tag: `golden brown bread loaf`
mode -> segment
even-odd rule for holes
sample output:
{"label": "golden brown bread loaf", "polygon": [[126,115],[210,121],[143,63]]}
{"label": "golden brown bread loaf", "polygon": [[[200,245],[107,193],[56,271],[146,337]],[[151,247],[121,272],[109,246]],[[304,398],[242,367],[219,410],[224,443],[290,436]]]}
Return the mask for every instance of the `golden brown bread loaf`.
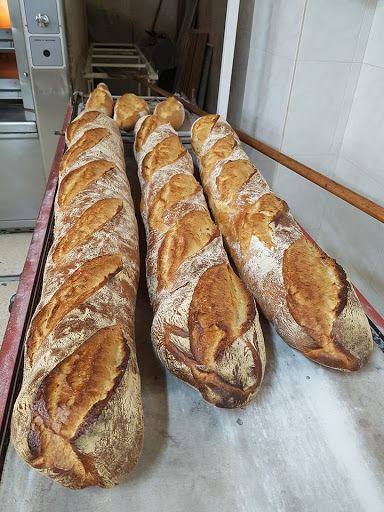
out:
{"label": "golden brown bread loaf", "polygon": [[173,128],[177,130],[181,127],[184,121],[185,117],[185,111],[182,103],[178,101],[175,97],[172,96],[157,104],[153,113],[162,119],[164,123],[170,123]]}
{"label": "golden brown bread loaf", "polygon": [[[92,485],[111,487],[123,481],[135,465],[141,452],[143,429],[140,383],[134,345],[134,316],[139,270],[137,225],[129,185],[126,177],[121,136],[115,122],[100,111],[84,111],[69,127],[67,134],[71,142],[67,152],[77,155],[62,166],[55,206],[54,241],[47,258],[41,300],[32,319],[26,339],[24,371],[22,387],[14,408],[12,420],[12,440],[16,450],[23,459],[43,474],[69,488],[81,488]],[[94,145],[84,146],[84,137],[96,130],[105,130],[104,136]],[[74,151],[80,144],[82,152]]]}
{"label": "golden brown bread loaf", "polygon": [[331,368],[354,371],[362,367],[367,361],[372,348],[372,336],[368,322],[355,293],[342,267],[304,236],[299,226],[292,216],[286,203],[275,195],[259,172],[250,162],[231,126],[217,115],[208,115],[197,120],[192,127],[192,146],[199,160],[201,176],[211,209],[242,278],[255,297],[266,318],[274,323],[277,331],[288,344],[297,349],[310,359]]}
{"label": "golden brown bread loaf", "polygon": [[101,82],[90,94],[87,102],[85,106],[85,110],[97,110],[104,113],[110,117],[112,117],[113,113],[113,108],[114,102],[107,85]]}
{"label": "golden brown bread loaf", "polygon": [[119,128],[126,131],[132,131],[136,123],[141,117],[149,114],[149,109],[145,100],[135,95],[136,94],[127,93],[118,98],[116,102],[114,114],[114,118]]}
{"label": "golden brown bread loaf", "polygon": [[141,209],[147,235],[147,280],[154,316],[151,334],[154,347],[164,365],[175,375],[200,391],[206,401],[220,407],[239,407],[248,403],[258,390],[262,380],[265,366],[265,353],[263,337],[254,300],[230,266],[218,229],[212,221],[200,186],[193,176],[193,163],[190,155],[183,146],[170,124],[161,124],[156,116],[148,116],[138,121],[135,130],[136,141],[135,150],[142,190]]}

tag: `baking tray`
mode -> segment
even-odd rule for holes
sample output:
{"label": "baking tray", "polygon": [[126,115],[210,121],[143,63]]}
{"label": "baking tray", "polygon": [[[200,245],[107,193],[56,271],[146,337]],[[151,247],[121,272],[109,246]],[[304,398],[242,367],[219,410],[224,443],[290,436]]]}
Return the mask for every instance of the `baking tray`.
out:
{"label": "baking tray", "polygon": [[[39,474],[18,457],[11,444],[7,449],[0,488],[0,510],[10,512],[58,512],[95,510],[117,512],[128,510],[170,512],[260,511],[371,512],[384,510],[384,411],[382,393],[384,386],[384,356],[376,344],[368,365],[356,374],[342,373],[316,365],[284,343],[269,323],[262,319],[267,353],[266,373],[260,392],[248,407],[235,410],[217,409],[204,402],[196,391],[163,369],[153,352],[150,337],[152,314],[145,281],[145,235],[139,212],[140,189],[131,144],[125,142],[127,172],[135,204],[140,233],[141,274],[136,311],[136,336],[137,354],[142,383],[145,434],[142,456],[126,482],[113,489],[88,488],[80,491],[68,490]],[[49,246],[52,224],[47,220],[43,247],[46,252]]]}

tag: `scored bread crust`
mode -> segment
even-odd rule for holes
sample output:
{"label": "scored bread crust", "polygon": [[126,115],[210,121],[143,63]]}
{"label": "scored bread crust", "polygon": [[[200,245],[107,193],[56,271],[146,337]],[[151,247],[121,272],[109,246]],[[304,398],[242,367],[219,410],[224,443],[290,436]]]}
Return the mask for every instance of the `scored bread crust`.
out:
{"label": "scored bread crust", "polygon": [[163,364],[175,375],[200,391],[206,401],[219,407],[239,407],[247,404],[260,388],[265,368],[265,351],[263,337],[254,300],[230,267],[220,234],[211,219],[201,187],[193,176],[193,163],[190,155],[182,146],[180,140],[175,144],[175,133],[170,124],[162,124],[156,120],[156,116],[148,116],[139,120],[135,129],[135,153],[142,192],[141,211],[147,235],[147,279],[149,294],[154,313],[151,335],[154,348]]}
{"label": "scored bread crust", "polygon": [[147,102],[143,99],[131,93],[127,93],[117,99],[114,112],[114,119],[120,129],[127,131],[132,131],[137,121],[142,117],[149,114],[149,108]]}
{"label": "scored bread crust", "polygon": [[170,123],[173,128],[177,130],[181,127],[184,121],[185,117],[185,112],[183,104],[176,99],[176,98],[172,96],[157,104],[153,113],[158,116],[162,119],[164,123]]}
{"label": "scored bread crust", "polygon": [[114,104],[112,96],[107,85],[103,83],[99,83],[95,89],[91,92],[85,106],[85,110],[97,110],[104,113],[110,117],[112,117],[113,113],[113,106]]}
{"label": "scored bread crust", "polygon": [[[41,298],[31,322],[26,339],[23,383],[13,411],[11,437],[16,450],[23,459],[46,476],[67,487],[82,488],[91,485],[111,487],[123,481],[135,465],[141,453],[143,428],[140,382],[134,339],[134,315],[139,273],[138,231],[130,189],[126,174],[121,136],[115,122],[99,111],[91,122],[81,124],[78,117],[73,123],[78,126],[72,135],[71,149],[89,129],[104,128],[109,132],[97,145],[83,151],[69,166],[62,168],[55,205],[54,241],[47,258]],[[71,193],[63,196],[63,188]],[[87,115],[83,111],[80,120]],[[97,171],[92,174],[93,165]]]}
{"label": "scored bread crust", "polygon": [[229,124],[217,115],[208,115],[197,120],[192,127],[192,147],[198,158],[202,181],[213,214],[242,278],[255,297],[265,317],[274,323],[277,331],[286,342],[312,360],[335,369],[353,371],[362,367],[367,361],[373,345],[369,324],[348,278],[341,266],[305,237],[300,227],[291,214],[287,204],[275,195],[259,172],[250,162],[242,147],[239,139]]}

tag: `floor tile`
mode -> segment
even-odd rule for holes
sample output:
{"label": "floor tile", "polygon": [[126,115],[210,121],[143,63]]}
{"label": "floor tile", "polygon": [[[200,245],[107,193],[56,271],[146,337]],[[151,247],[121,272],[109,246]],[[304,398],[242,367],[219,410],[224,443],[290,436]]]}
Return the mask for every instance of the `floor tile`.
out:
{"label": "floor tile", "polygon": [[16,293],[19,282],[15,281],[1,282],[0,280],[0,347],[1,347],[3,340],[9,317],[9,311],[8,309],[11,297]]}
{"label": "floor tile", "polygon": [[20,274],[23,269],[25,260],[32,237],[32,233],[14,233],[10,234],[0,234],[0,281],[2,276],[7,275],[13,275]]}

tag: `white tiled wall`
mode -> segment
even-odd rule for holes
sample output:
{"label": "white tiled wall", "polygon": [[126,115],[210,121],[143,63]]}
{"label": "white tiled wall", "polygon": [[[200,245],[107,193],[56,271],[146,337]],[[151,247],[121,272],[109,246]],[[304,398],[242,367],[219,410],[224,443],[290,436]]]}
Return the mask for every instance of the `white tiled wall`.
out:
{"label": "white tiled wall", "polygon": [[[285,2],[278,0],[242,0],[241,9],[247,9],[247,29],[244,36],[238,33],[236,56],[239,73],[233,85],[233,92],[239,89],[239,75],[247,71],[242,83],[241,96],[233,93],[230,99],[232,112],[236,104],[237,125],[252,135],[380,204],[384,205],[384,152],[382,148],[384,140],[384,0],[292,0]],[[352,280],[378,311],[384,315],[384,225],[254,150],[248,148],[247,152],[277,193],[287,201],[296,218],[327,252],[342,264]],[[243,46],[241,42],[249,44],[248,56]],[[249,21],[251,7],[253,11],[252,27]]]}
{"label": "white tiled wall", "polygon": [[[341,149],[341,155],[361,169],[378,182],[384,185],[384,154],[383,150],[384,132],[384,67],[378,67],[363,63],[347,126]],[[384,36],[382,46],[384,54]]]}
{"label": "white tiled wall", "polygon": [[255,0],[255,4],[252,35],[252,45],[251,50],[258,50],[267,52],[274,55],[290,59],[295,59],[297,51],[298,44],[302,23],[302,19],[306,1],[302,0],[279,1],[273,0]]}
{"label": "white tiled wall", "polygon": [[383,49],[384,39],[384,1],[379,0],[375,11],[367,45],[364,57],[364,63],[378,66],[384,69],[384,53]]}
{"label": "white tiled wall", "polygon": [[[273,188],[276,194],[284,198],[290,206],[296,218],[303,226],[306,230],[311,232],[311,236],[315,238],[321,225],[321,221],[326,205],[329,193],[302,177],[294,173],[290,170],[279,164]],[[318,171],[330,177],[329,158],[329,154],[310,155],[302,154],[290,154],[293,158]]]}
{"label": "white tiled wall", "polygon": [[330,154],[338,122],[351,68],[351,63],[326,62],[298,61],[296,69],[282,146],[283,152],[301,154]]}
{"label": "white tiled wall", "polygon": [[352,62],[358,40],[367,2],[363,0],[308,0],[303,27],[299,52],[298,56],[299,60],[318,62]]}
{"label": "white tiled wall", "polygon": [[362,63],[352,63],[350,70],[343,100],[337,125],[331,150],[331,154],[338,157],[340,152],[342,143],[344,138],[345,132],[347,126],[352,105],[362,66]]}
{"label": "white tiled wall", "polygon": [[245,90],[246,101],[243,108],[242,123],[245,130],[253,132],[256,138],[265,141],[276,148],[280,146],[286,115],[294,69],[294,61],[289,59],[264,52],[255,50],[252,55],[252,65],[248,67],[247,80]]}

